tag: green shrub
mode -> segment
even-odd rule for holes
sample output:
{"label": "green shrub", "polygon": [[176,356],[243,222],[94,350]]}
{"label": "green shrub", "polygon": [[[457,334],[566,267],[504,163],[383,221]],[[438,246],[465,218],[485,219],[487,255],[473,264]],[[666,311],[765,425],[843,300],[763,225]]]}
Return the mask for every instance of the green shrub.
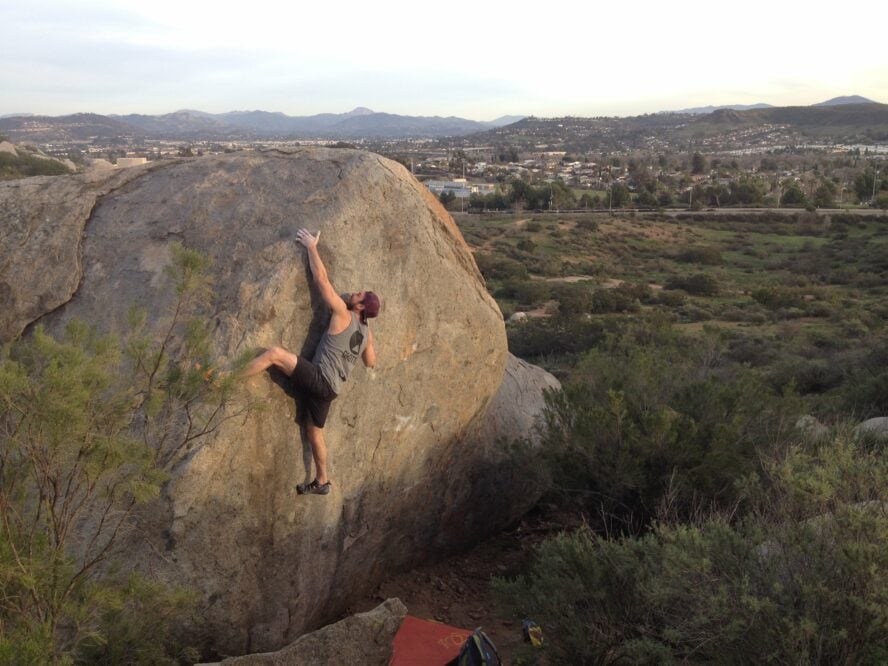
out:
{"label": "green shrub", "polygon": [[706,296],[713,296],[718,295],[720,288],[719,282],[715,276],[707,273],[698,273],[685,276],[674,276],[668,279],[664,285],[664,289],[669,290],[679,289],[693,295]]}
{"label": "green shrub", "polygon": [[596,320],[589,320],[582,317],[559,317],[532,319],[520,326],[507,328],[508,344],[510,352],[522,358],[533,361],[547,357],[581,353],[601,342],[605,334],[605,325]]}
{"label": "green shrub", "polygon": [[771,309],[784,308],[801,307],[804,303],[802,294],[797,291],[781,287],[762,287],[752,291],[751,296],[757,302]]}
{"label": "green shrub", "polygon": [[598,223],[595,219],[589,218],[582,218],[577,220],[575,228],[576,230],[589,233],[597,231],[599,227]]}
{"label": "green shrub", "polygon": [[552,288],[552,297],[558,301],[560,315],[567,318],[592,312],[593,304],[592,297],[593,293],[593,289],[582,283],[556,283]]}
{"label": "green shrub", "polygon": [[656,297],[656,303],[669,307],[675,307],[683,305],[687,299],[687,295],[684,291],[677,289],[673,290],[663,290],[658,293]]}
{"label": "green shrub", "polygon": [[0,151],[0,180],[13,179],[25,177],[45,175],[59,175],[71,173],[69,168],[57,160],[44,158],[20,152],[16,155]]}
{"label": "green shrub", "polygon": [[522,251],[530,253],[534,252],[537,246],[532,240],[528,239],[520,239],[517,244],[517,248]]}
{"label": "green shrub", "polygon": [[592,664],[639,664],[704,663],[733,664],[791,663],[816,664],[882,664],[888,660],[888,550],[884,546],[888,530],[888,455],[864,448],[848,436],[839,436],[820,448],[804,445],[790,448],[774,460],[763,459],[764,480],[751,477],[744,482],[745,517],[732,521],[714,515],[686,525],[665,518],[647,535],[608,541],[584,529],[543,542],[528,573],[511,581],[495,580],[494,587],[507,609],[518,617],[531,617],[546,629],[549,663]]}
{"label": "green shrub", "polygon": [[475,255],[475,260],[478,267],[484,277],[489,280],[492,279],[502,280],[511,279],[529,279],[529,275],[526,267],[521,263],[514,260],[493,255],[479,253]]}
{"label": "green shrub", "polygon": [[677,255],[676,259],[681,262],[715,266],[722,265],[723,261],[720,250],[714,247],[693,247],[685,250]]}
{"label": "green shrub", "polygon": [[530,308],[537,307],[549,299],[550,293],[550,287],[547,282],[540,280],[508,280],[496,294],[496,297],[514,299],[519,306]]}
{"label": "green shrub", "polygon": [[700,336],[685,337],[671,329],[663,320],[638,323],[608,338],[605,345],[589,351],[577,366],[562,393],[551,398],[548,412],[550,427],[545,449],[551,453],[552,476],[564,487],[583,490],[591,513],[603,512],[627,523],[648,518],[669,489],[676,494],[676,502],[689,509],[695,499],[717,504],[728,504],[736,498],[734,483],[753,470],[756,458],[754,443],[765,433],[772,438],[788,433],[785,412],[795,407],[795,398],[776,394],[756,371],[724,363],[725,335],[711,330]]}
{"label": "green shrub", "polygon": [[[131,312],[131,330],[123,340],[99,334],[83,323],[72,320],[59,340],[36,328],[30,336],[6,346],[0,354],[0,551],[0,655],[19,651],[40,656],[32,661],[68,663],[91,645],[119,653],[147,650],[156,657],[167,649],[166,626],[187,609],[186,597],[161,585],[127,576],[111,558],[118,535],[129,528],[135,507],[157,497],[172,468],[198,439],[243,410],[224,410],[231,403],[236,378],[213,379],[206,368],[212,368],[206,311],[209,301],[208,261],[203,256],[173,244],[174,261],[166,273],[176,297],[159,337],[148,334],[145,313]],[[141,608],[129,621],[146,642],[124,647],[111,642],[123,627],[107,623],[119,611],[118,618],[127,618],[125,609]],[[128,640],[138,634],[127,631]]]}

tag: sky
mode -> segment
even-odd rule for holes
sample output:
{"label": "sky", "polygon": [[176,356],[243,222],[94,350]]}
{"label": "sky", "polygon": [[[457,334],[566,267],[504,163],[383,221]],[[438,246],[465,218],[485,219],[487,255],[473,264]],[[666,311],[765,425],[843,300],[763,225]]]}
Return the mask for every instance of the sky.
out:
{"label": "sky", "polygon": [[779,106],[812,104],[840,95],[856,94],[888,104],[888,52],[880,33],[888,21],[888,1],[860,0],[855,3],[792,3],[769,0],[718,3],[700,0],[606,3],[592,1],[524,2],[493,0],[438,2],[395,0],[316,2],[193,0],[0,0],[0,115],[23,113],[62,115],[79,112],[160,114],[188,108],[214,113],[258,109],[297,115],[345,112],[357,107],[404,115],[453,116],[488,121],[504,115],[571,116],[624,116],[709,105],[766,103]]}

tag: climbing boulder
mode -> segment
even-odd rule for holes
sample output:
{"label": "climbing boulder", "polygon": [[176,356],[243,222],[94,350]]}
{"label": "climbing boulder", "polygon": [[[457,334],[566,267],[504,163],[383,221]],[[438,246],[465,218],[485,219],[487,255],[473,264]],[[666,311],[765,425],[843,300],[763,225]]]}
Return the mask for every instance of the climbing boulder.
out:
{"label": "climbing boulder", "polygon": [[[371,323],[379,360],[374,371],[358,367],[334,403],[326,429],[333,489],[328,496],[297,496],[296,484],[309,478],[309,452],[294,421],[295,403],[271,377],[261,376],[244,384],[245,395],[265,408],[229,422],[202,440],[173,468],[162,497],[144,510],[123,545],[126,562],[198,592],[205,633],[218,651],[231,654],[277,649],[337,616],[358,595],[374,587],[387,573],[413,566],[443,550],[456,549],[514,518],[535,497],[519,479],[505,479],[495,471],[507,468],[508,440],[526,433],[530,438],[548,378],[513,360],[507,379],[512,396],[488,409],[503,384],[507,358],[504,323],[455,224],[436,199],[399,164],[370,153],[345,149],[306,148],[166,161],[120,171],[0,183],[2,241],[0,336],[8,341],[37,321],[53,332],[74,316],[107,330],[124,330],[131,305],[143,306],[159,336],[173,296],[163,280],[174,240],[208,255],[214,264],[213,343],[223,365],[246,351],[279,345],[310,356],[324,327],[326,312],[312,284],[305,251],[294,235],[301,226],[321,233],[320,253],[339,292],[370,289],[382,296],[382,314]],[[520,376],[540,375],[526,386]]]}

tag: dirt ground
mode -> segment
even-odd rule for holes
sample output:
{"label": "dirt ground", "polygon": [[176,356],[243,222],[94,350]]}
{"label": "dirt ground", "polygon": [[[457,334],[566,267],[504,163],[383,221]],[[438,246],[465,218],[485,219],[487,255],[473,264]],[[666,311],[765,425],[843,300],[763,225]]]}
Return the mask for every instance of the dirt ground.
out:
{"label": "dirt ground", "polygon": [[405,604],[410,615],[467,629],[481,628],[493,641],[504,664],[535,663],[537,659],[526,659],[534,651],[523,639],[521,618],[505,618],[498,615],[490,584],[492,577],[513,577],[519,573],[532,555],[533,547],[548,537],[579,526],[581,519],[550,508],[533,510],[518,525],[479,544],[469,551],[404,573],[394,575],[383,581],[375,592],[350,608],[348,614],[369,610],[388,598],[397,597]]}

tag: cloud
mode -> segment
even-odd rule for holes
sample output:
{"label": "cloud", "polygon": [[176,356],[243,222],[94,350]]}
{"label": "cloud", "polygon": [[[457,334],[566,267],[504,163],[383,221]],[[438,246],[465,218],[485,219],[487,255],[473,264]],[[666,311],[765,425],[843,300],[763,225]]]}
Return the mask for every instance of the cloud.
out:
{"label": "cloud", "polygon": [[[623,6],[567,0],[554,5],[522,6],[503,0],[490,0],[470,6],[423,4],[399,0],[283,4],[272,0],[233,1],[157,0],[142,3],[106,0],[29,0],[0,4],[0,20],[6,37],[0,44],[1,112],[68,113],[88,108],[108,113],[162,112],[188,106],[219,112],[235,108],[262,108],[296,114],[342,110],[360,105],[397,113],[492,117],[508,113],[596,115],[638,113],[710,103],[805,103],[805,95],[853,94],[884,98],[888,53],[874,40],[862,40],[851,30],[836,31],[820,15],[768,0],[717,8],[702,0],[644,4],[628,14]],[[864,3],[861,12],[873,26],[888,17],[888,5]]]}

